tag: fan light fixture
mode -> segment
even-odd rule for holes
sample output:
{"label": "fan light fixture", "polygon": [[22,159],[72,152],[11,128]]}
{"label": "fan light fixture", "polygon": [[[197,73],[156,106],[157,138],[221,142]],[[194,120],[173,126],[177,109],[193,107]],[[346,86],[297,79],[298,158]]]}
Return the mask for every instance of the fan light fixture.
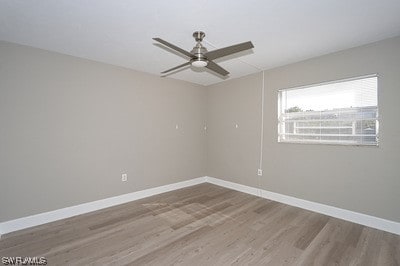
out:
{"label": "fan light fixture", "polygon": [[208,62],[205,60],[193,60],[191,63],[192,66],[197,68],[201,68],[207,66]]}
{"label": "fan light fixture", "polygon": [[236,53],[254,48],[253,44],[250,41],[218,49],[211,51],[207,51],[206,47],[203,46],[201,42],[205,36],[205,33],[201,31],[197,31],[193,33],[193,37],[195,38],[196,44],[190,52],[183,49],[175,45],[157,37],[152,39],[162,44],[184,56],[188,58],[189,60],[182,64],[162,72],[160,73],[164,74],[172,71],[177,70],[190,65],[196,68],[202,68],[204,67],[221,76],[226,76],[230,73],[217,64],[213,60],[230,55]]}

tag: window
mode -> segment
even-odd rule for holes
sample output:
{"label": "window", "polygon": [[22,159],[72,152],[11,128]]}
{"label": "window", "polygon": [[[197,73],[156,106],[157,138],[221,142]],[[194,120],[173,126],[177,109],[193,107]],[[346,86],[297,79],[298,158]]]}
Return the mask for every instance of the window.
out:
{"label": "window", "polygon": [[347,145],[378,145],[378,132],[379,128],[378,119],[377,82],[377,75],[365,77],[352,79],[290,89],[284,89],[279,91],[278,118],[279,122],[278,131],[278,142],[303,143],[340,144]]}

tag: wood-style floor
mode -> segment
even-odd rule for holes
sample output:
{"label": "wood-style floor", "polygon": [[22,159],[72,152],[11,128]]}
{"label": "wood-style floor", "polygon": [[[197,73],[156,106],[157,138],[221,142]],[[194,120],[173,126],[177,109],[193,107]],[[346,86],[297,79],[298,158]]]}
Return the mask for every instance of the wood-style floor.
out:
{"label": "wood-style floor", "polygon": [[400,236],[355,224],[297,208],[209,184],[201,184],[95,212],[20,231],[3,236],[0,242],[0,256],[31,256],[46,257],[49,265],[126,265],[317,265],[400,265]]}

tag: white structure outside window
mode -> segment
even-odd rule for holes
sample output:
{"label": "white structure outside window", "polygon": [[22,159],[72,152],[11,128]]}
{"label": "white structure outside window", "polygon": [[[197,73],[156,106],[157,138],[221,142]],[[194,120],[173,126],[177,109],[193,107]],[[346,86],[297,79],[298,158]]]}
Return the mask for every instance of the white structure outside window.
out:
{"label": "white structure outside window", "polygon": [[280,90],[278,102],[278,142],[301,143],[336,144],[349,145],[378,145],[379,136],[378,109],[378,78],[375,74],[371,76],[361,77],[308,86]]}

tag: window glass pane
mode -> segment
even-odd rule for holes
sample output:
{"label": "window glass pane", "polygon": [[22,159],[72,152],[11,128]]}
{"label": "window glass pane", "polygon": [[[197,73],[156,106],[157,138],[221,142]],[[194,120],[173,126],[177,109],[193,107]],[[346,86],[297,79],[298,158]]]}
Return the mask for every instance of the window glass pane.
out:
{"label": "window glass pane", "polygon": [[378,135],[378,128],[377,124],[378,114],[377,87],[377,76],[369,77],[299,88],[283,90],[279,91],[279,112],[278,116],[279,124],[279,142],[286,142],[319,143],[338,144],[369,145],[377,145]]}

